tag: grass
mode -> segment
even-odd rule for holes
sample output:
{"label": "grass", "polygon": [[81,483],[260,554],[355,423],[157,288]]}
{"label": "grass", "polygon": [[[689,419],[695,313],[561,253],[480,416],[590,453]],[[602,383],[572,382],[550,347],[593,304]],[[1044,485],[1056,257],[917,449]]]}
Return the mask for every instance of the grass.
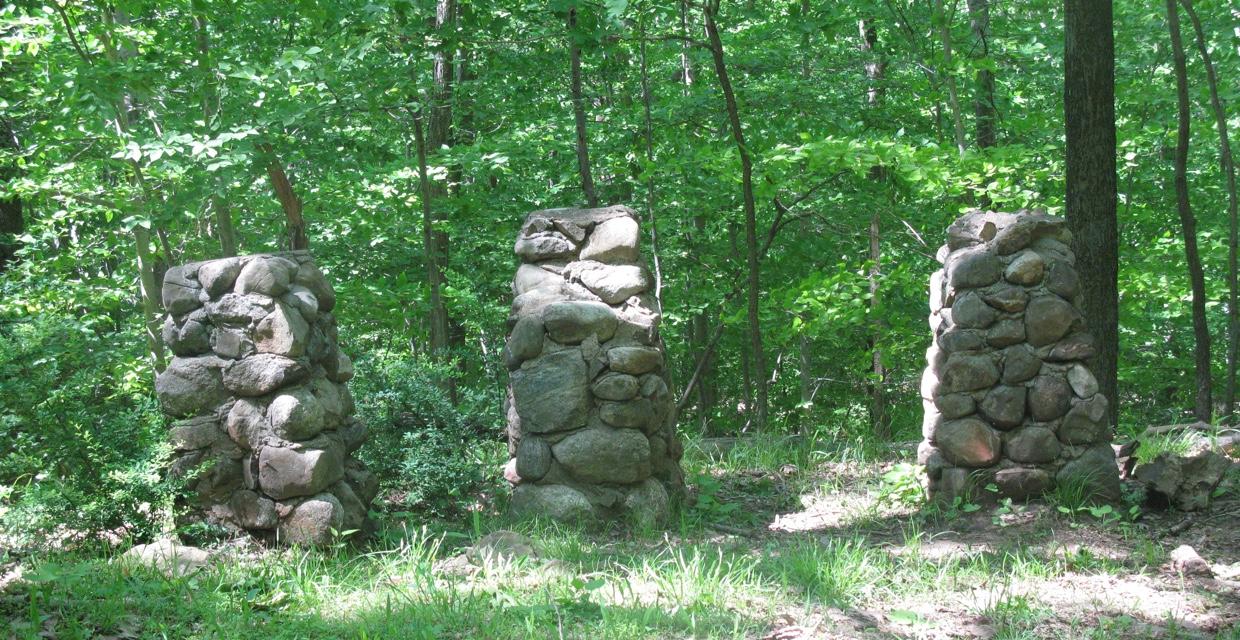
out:
{"label": "grass", "polygon": [[[865,460],[865,456],[820,454],[826,449],[811,438],[797,442],[741,443],[722,458],[687,460],[706,502],[691,506],[672,531],[591,532],[544,522],[509,522],[500,517],[476,514],[466,522],[419,525],[390,519],[376,538],[362,547],[343,545],[321,550],[222,550],[216,563],[192,576],[171,578],[120,562],[107,550],[46,553],[21,559],[23,578],[0,590],[0,617],[14,638],[263,638],[411,638],[757,638],[769,633],[779,620],[813,620],[854,625],[837,637],[908,637],[962,633],[957,625],[971,617],[987,620],[995,638],[1108,637],[1111,631],[1177,628],[1134,602],[1134,610],[1109,615],[1058,613],[1037,595],[1055,592],[1059,580],[1152,571],[1166,556],[1158,543],[1113,526],[1111,537],[1131,548],[1120,560],[1086,548],[1062,549],[1057,538],[1080,527],[1049,509],[1047,524],[1012,536],[1007,529],[987,544],[941,551],[957,523],[911,499],[904,482],[907,468]],[[761,521],[770,514],[726,509],[741,499],[765,504],[778,498],[770,477],[783,477],[790,460],[801,469],[788,477],[788,490],[809,500],[849,505],[843,521],[801,534],[770,534]],[[456,556],[469,541],[499,528],[511,528],[537,541],[541,558],[490,561],[472,568]],[[751,522],[751,535],[725,535],[710,527],[717,522]],[[854,474],[847,496],[838,492],[844,481],[824,474],[843,468]],[[1058,504],[1075,504],[1079,498],[1067,487]]]}

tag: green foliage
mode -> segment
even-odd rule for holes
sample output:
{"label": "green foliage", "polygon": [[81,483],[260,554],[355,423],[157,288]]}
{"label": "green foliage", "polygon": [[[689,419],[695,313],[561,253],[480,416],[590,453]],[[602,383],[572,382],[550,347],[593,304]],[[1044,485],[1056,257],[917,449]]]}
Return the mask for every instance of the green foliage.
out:
{"label": "green foliage", "polygon": [[0,460],[0,529],[24,543],[37,542],[64,524],[75,537],[109,530],[113,535],[145,537],[164,525],[177,487],[162,479],[162,468],[171,451],[163,441],[164,419],[141,381],[149,374],[134,347],[140,343],[135,335],[96,332],[75,319],[51,314],[0,321],[0,438],[4,443]]}
{"label": "green foliage", "polygon": [[359,374],[352,383],[360,417],[370,428],[370,439],[358,454],[406,508],[438,515],[453,514],[476,503],[481,493],[492,489],[502,453],[496,416],[499,401],[493,394],[465,395],[457,406],[453,405],[446,387],[457,373],[451,365],[437,365],[424,358],[404,356],[380,351],[359,360],[357,366]]}
{"label": "green foliage", "polygon": [[924,471],[922,467],[908,463],[898,463],[882,475],[877,503],[885,503],[900,507],[911,508],[916,508],[922,505],[926,500],[926,493],[922,483]]}

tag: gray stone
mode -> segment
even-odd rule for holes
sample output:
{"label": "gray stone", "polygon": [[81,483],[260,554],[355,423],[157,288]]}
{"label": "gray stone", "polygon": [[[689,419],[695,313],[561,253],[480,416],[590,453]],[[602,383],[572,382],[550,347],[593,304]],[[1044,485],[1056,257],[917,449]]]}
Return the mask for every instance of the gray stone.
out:
{"label": "gray stone", "polygon": [[632,399],[637,396],[639,388],[638,379],[630,375],[619,373],[609,373],[593,383],[591,389],[595,397],[606,400],[621,401]]}
{"label": "gray stone", "polygon": [[242,267],[241,258],[231,257],[208,261],[201,264],[198,269],[197,279],[210,297],[215,298],[232,289]]}
{"label": "gray stone", "polygon": [[578,245],[585,240],[587,232],[586,226],[576,221],[558,218],[551,221],[554,228],[566,237]]}
{"label": "gray stone", "polygon": [[977,293],[970,291],[958,297],[952,306],[952,319],[957,327],[967,329],[983,329],[990,326],[995,320],[998,314],[995,309],[986,303]]}
{"label": "gray stone", "polygon": [[225,401],[229,396],[222,379],[221,370],[223,361],[214,356],[201,356],[187,358],[175,357],[165,370],[157,376],[155,386],[156,392],[164,411],[174,417],[188,416],[207,413]]}
{"label": "gray stone", "polygon": [[1169,563],[1172,569],[1182,577],[1189,576],[1194,576],[1206,578],[1214,578],[1214,572],[1209,563],[1203,558],[1190,545],[1180,545],[1169,554]]}
{"label": "gray stone", "polygon": [[234,493],[229,502],[234,517],[238,525],[246,529],[266,530],[275,528],[278,523],[278,519],[274,501],[251,490],[242,490]]}
{"label": "gray stone", "polygon": [[289,516],[278,525],[277,534],[282,543],[293,545],[324,545],[332,543],[334,534],[342,531],[344,522],[344,509],[337,497],[329,493],[321,493],[302,502],[293,508]]}
{"label": "gray stone", "polygon": [[1022,500],[1039,496],[1047,491],[1050,487],[1050,476],[1045,470],[1034,468],[1009,468],[998,471],[995,475],[995,482],[999,489],[1000,494],[1016,500]]}
{"label": "gray stone", "polygon": [[316,320],[319,312],[319,306],[318,301],[312,291],[302,285],[292,284],[287,292],[281,297],[281,301],[287,305],[297,310],[298,312],[307,322],[312,323]]}
{"label": "gray stone", "polygon": [[349,483],[342,481],[334,484],[330,490],[330,494],[336,497],[342,506],[342,523],[338,533],[357,532],[365,528],[366,520],[368,516],[368,509],[354,491]]}
{"label": "gray stone", "polygon": [[992,388],[986,395],[980,405],[981,414],[995,427],[1001,429],[1010,429],[1020,425],[1025,416],[1026,396],[1026,387],[1000,385]]}
{"label": "gray stone", "polygon": [[1058,430],[1058,435],[1061,441],[1069,445],[1092,444],[1110,440],[1110,430],[1107,418],[1108,401],[1105,396],[1095,394],[1091,399],[1079,402],[1069,410]]}
{"label": "gray stone", "polygon": [[1052,344],[1064,336],[1079,316],[1071,305],[1060,297],[1051,294],[1032,298],[1025,312],[1026,332],[1029,343],[1036,347]]}
{"label": "gray stone", "polygon": [[1026,337],[1026,331],[1024,323],[1019,319],[1006,319],[997,323],[988,330],[986,337],[987,343],[996,348],[1002,348],[1023,342]]}
{"label": "gray stone", "polygon": [[579,523],[591,521],[595,518],[594,508],[584,494],[577,490],[563,485],[540,485],[524,483],[514,487],[511,505],[512,513],[518,517],[544,516],[565,523]]}
{"label": "gray stone", "polygon": [[982,293],[983,300],[997,309],[1007,312],[1018,312],[1024,310],[1027,305],[1029,298],[1028,293],[1021,288],[1008,285],[998,285]]}
{"label": "gray stone", "polygon": [[1072,393],[1066,382],[1057,376],[1042,375],[1035,378],[1029,387],[1028,398],[1030,413],[1034,420],[1041,422],[1049,422],[1062,416],[1069,410]]}
{"label": "gray stone", "polygon": [[368,436],[368,428],[366,424],[360,420],[350,418],[345,424],[337,430],[337,434],[340,438],[345,447],[346,452],[351,454],[359,448],[366,440]]}
{"label": "gray stone", "polygon": [[1068,372],[1067,377],[1069,383],[1075,394],[1082,399],[1088,399],[1097,393],[1099,389],[1099,385],[1095,377],[1085,365],[1077,364],[1072,367]]}
{"label": "gray stone", "polygon": [[293,281],[297,284],[305,287],[313,293],[318,302],[320,312],[330,312],[336,305],[336,296],[332,287],[318,267],[311,262],[305,262],[298,267]]}
{"label": "gray stone", "polygon": [[211,350],[210,345],[210,336],[207,317],[203,311],[194,311],[183,317],[183,321],[178,325],[170,315],[165,321],[163,333],[164,341],[176,356],[186,357],[205,353]]}
{"label": "gray stone", "polygon": [[962,467],[976,468],[989,466],[998,461],[1002,445],[999,435],[984,422],[975,418],[967,418],[959,420],[949,421],[941,424],[934,435],[933,443],[950,463]]}
{"label": "gray stone", "polygon": [[282,303],[277,303],[274,309],[258,323],[254,333],[255,348],[260,353],[270,353],[292,357],[297,357],[305,353],[309,331],[309,326],[296,310]]}
{"label": "gray stone", "polygon": [[947,279],[950,286],[958,289],[984,287],[992,284],[998,281],[1002,272],[1002,264],[996,256],[983,246],[978,246],[961,250],[951,255],[946,266]]}
{"label": "gray stone", "polygon": [[271,430],[266,418],[263,405],[256,401],[246,398],[241,398],[234,403],[227,416],[225,423],[227,431],[231,439],[240,446],[249,449],[254,449],[261,445]]}
{"label": "gray stone", "polygon": [[1092,334],[1085,332],[1080,332],[1071,335],[1055,344],[1050,351],[1046,358],[1048,361],[1059,362],[1087,360],[1093,357],[1096,352],[1096,344]]}
{"label": "gray stone", "polygon": [[1048,290],[1057,295],[1069,300],[1075,297],[1079,292],[1080,285],[1079,276],[1070,263],[1062,261],[1052,261],[1046,275],[1044,283]]}
{"label": "gray stone", "polygon": [[945,352],[954,353],[981,349],[985,344],[984,336],[980,331],[952,328],[940,333],[935,343]]}
{"label": "gray stone", "polygon": [[550,446],[543,439],[534,437],[524,437],[518,447],[516,455],[516,471],[522,480],[536,481],[542,479],[547,473],[551,466],[552,460],[552,454]]}
{"label": "gray stone", "polygon": [[1042,361],[1031,348],[1026,345],[1014,345],[1003,350],[1003,368],[1002,383],[1007,384],[1015,384],[1029,380],[1038,374],[1042,366]]}
{"label": "gray stone", "polygon": [[224,435],[217,420],[212,416],[200,416],[174,422],[169,431],[169,440],[175,451],[187,451],[207,448],[216,444]]}
{"label": "gray stone", "polygon": [[546,306],[542,314],[542,319],[547,332],[553,340],[562,344],[577,344],[593,334],[601,343],[609,340],[615,333],[618,323],[615,313],[609,306],[600,302],[581,301],[554,302]]}
{"label": "gray stone", "polygon": [[531,263],[553,260],[565,260],[572,259],[576,253],[577,246],[561,234],[554,232],[540,232],[531,236],[522,236],[515,242],[514,252],[525,261]]}
{"label": "gray stone", "polygon": [[509,363],[509,369],[514,369],[527,360],[537,357],[542,351],[545,332],[543,321],[535,316],[524,316],[517,321],[512,330],[507,343],[508,354],[511,359]]}
{"label": "gray stone", "polygon": [[1135,471],[1135,477],[1146,485],[1148,490],[1160,494],[1178,509],[1185,511],[1197,511],[1209,506],[1214,490],[1218,487],[1231,465],[1231,461],[1225,456],[1210,450],[1203,450],[1191,455],[1183,456],[1167,452],[1160,453],[1153,461],[1139,465]]}
{"label": "gray stone", "polygon": [[514,298],[509,317],[509,324],[515,323],[522,316],[541,316],[546,307],[552,304],[570,301],[579,301],[602,302],[599,298],[581,285],[560,280],[529,291]]}
{"label": "gray stone", "polygon": [[342,448],[281,447],[265,446],[259,454],[259,482],[262,492],[278,500],[282,500],[293,497],[311,495],[322,491],[342,478],[344,473],[344,457]]}
{"label": "gray stone", "polygon": [[514,295],[520,295],[544,286],[557,284],[563,280],[562,276],[538,265],[528,264],[523,264],[518,267],[512,286]]}
{"label": "gray stone", "polygon": [[289,261],[265,256],[252,256],[241,269],[236,278],[234,289],[235,293],[242,294],[256,293],[275,298],[286,292],[293,276]]}
{"label": "gray stone", "polygon": [[639,248],[640,234],[636,220],[630,217],[622,216],[599,223],[590,234],[581,252],[580,259],[613,264],[636,262],[639,258]]}
{"label": "gray stone", "polygon": [[1043,427],[1029,426],[1017,430],[1008,435],[1004,447],[1005,456],[1016,462],[1037,464],[1053,462],[1060,454],[1061,446],[1059,441],[1051,430]]}
{"label": "gray stone", "polygon": [[956,353],[949,357],[940,375],[942,388],[946,392],[953,392],[970,391],[988,388],[996,383],[999,379],[999,372],[992,359],[985,355],[972,355]]}
{"label": "gray stone", "polygon": [[669,498],[663,484],[653,478],[648,478],[635,489],[630,490],[624,501],[624,509],[630,520],[639,527],[651,528],[665,523],[670,515]]}
{"label": "gray stone", "polygon": [[654,420],[654,409],[650,400],[645,398],[638,398],[623,402],[604,402],[600,405],[599,416],[604,423],[616,427],[647,430]]}
{"label": "gray stone", "polygon": [[228,362],[223,371],[223,385],[230,391],[240,396],[256,396],[265,395],[283,386],[294,384],[308,377],[308,370],[297,361],[280,355],[264,353],[251,355],[240,360]]}
{"label": "gray stone", "polygon": [[321,363],[324,368],[326,376],[334,382],[343,384],[352,379],[354,375],[354,368],[351,359],[342,351],[336,348],[332,354]]}
{"label": "gray stone", "polygon": [[661,369],[663,365],[663,355],[659,349],[650,347],[615,347],[608,350],[608,359],[610,370],[635,375],[640,375]]}
{"label": "gray stone", "polygon": [[165,273],[161,289],[161,296],[164,309],[172,316],[180,316],[202,306],[199,296],[201,288],[197,281],[188,277],[184,272],[184,267],[172,267]]}
{"label": "gray stone", "polygon": [[951,252],[964,248],[993,240],[998,230],[996,220],[1005,220],[1011,214],[1006,214],[973,210],[958,218],[951,223],[947,230],[948,242],[946,246]]}
{"label": "gray stone", "polygon": [[615,429],[604,427],[594,427],[571,434],[552,447],[555,458],[573,477],[583,482],[632,484],[649,477],[651,473],[650,449],[648,440],[641,432],[631,429]]}
{"label": "gray stone", "polygon": [[520,369],[511,373],[511,377],[515,408],[521,419],[521,427],[528,433],[551,433],[584,426],[589,408],[589,397],[587,389],[586,364],[577,348],[543,355],[535,360],[528,362]]}
{"label": "gray stone", "polygon": [[1061,261],[1070,264],[1075,264],[1075,254],[1066,242],[1071,242],[1071,237],[1065,237],[1062,239],[1051,237],[1046,237],[1039,239],[1032,244],[1032,248],[1037,251],[1047,259],[1048,264],[1054,261]]}
{"label": "gray stone", "polygon": [[1110,445],[1103,442],[1088,449],[1075,459],[1068,462],[1056,473],[1056,482],[1061,485],[1079,483],[1085,488],[1086,494],[1091,502],[1117,502],[1121,496],[1121,489],[1113,451]]}
{"label": "gray stone", "polygon": [[223,358],[236,359],[247,357],[255,352],[255,347],[252,340],[241,330],[233,328],[217,328],[211,332],[210,343],[211,348],[215,354]]}
{"label": "gray stone", "polygon": [[211,563],[211,556],[209,552],[196,547],[180,545],[169,539],[162,539],[150,544],[133,546],[121,556],[123,561],[153,568],[170,577],[183,577],[199,571]]}
{"label": "gray stone", "polygon": [[351,458],[346,465],[346,480],[350,485],[363,504],[368,505],[374,500],[379,491],[379,481],[360,461]]}
{"label": "gray stone", "polygon": [[937,502],[952,505],[957,497],[964,502],[971,502],[976,492],[969,470],[957,467],[944,467],[939,472],[939,478],[937,482],[932,482],[930,487],[931,498]]}
{"label": "gray stone", "polygon": [[246,296],[233,293],[225,293],[216,300],[206,303],[205,307],[209,317],[216,326],[227,325],[237,325],[246,327],[257,322],[266,316],[274,306],[273,300],[256,296]]}
{"label": "gray stone", "polygon": [[954,393],[934,397],[934,404],[945,419],[954,419],[964,417],[974,413],[977,405],[971,395],[963,393]]}
{"label": "gray stone", "polygon": [[650,288],[649,276],[643,267],[634,265],[608,265],[591,261],[569,263],[565,273],[571,274],[572,279],[576,280],[607,303],[613,305],[621,303],[629,298]]}
{"label": "gray stone", "polygon": [[1014,257],[1005,270],[1004,277],[1007,281],[1015,284],[1027,286],[1035,285],[1042,280],[1045,268],[1045,263],[1042,257],[1033,251],[1024,251]]}
{"label": "gray stone", "polygon": [[1006,218],[996,234],[993,244],[999,255],[1008,255],[1036,243],[1039,239],[1063,236],[1066,232],[1064,219],[1046,214],[1044,210],[1021,210],[1013,214],[1007,214],[1011,218]]}
{"label": "gray stone", "polygon": [[308,440],[322,431],[326,425],[326,416],[322,405],[315,396],[305,387],[295,387],[282,392],[271,401],[267,411],[267,416],[274,434],[286,440],[295,441]]}

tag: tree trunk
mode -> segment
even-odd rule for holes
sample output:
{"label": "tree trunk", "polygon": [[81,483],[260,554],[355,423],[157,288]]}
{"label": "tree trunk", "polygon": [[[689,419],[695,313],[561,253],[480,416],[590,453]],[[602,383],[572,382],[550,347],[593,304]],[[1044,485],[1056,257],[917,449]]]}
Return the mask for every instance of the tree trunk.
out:
{"label": "tree trunk", "polygon": [[597,207],[599,203],[592,177],[589,156],[585,108],[582,88],[581,55],[576,32],[577,21],[576,16],[576,8],[571,8],[568,15],[568,32],[570,55],[570,75],[571,93],[576,131],[576,152],[583,193],[589,207]]}
{"label": "tree trunk", "polygon": [[663,306],[662,288],[663,283],[656,213],[655,209],[656,199],[654,174],[652,169],[654,157],[652,109],[652,99],[647,62],[646,31],[646,16],[643,10],[639,26],[639,38],[640,74],[643,110],[645,154],[647,166],[644,170],[646,187],[646,206],[651,238],[651,249],[655,280],[655,299],[658,310],[662,314]]}
{"label": "tree trunk", "polygon": [[295,192],[285,172],[282,164],[270,144],[263,143],[260,148],[267,156],[267,172],[274,192],[285,214],[286,220],[286,246],[292,250],[302,250],[308,248],[308,239],[306,233],[302,202]]}
{"label": "tree trunk", "polygon": [[744,205],[746,248],[748,268],[748,319],[752,368],[751,374],[756,381],[756,421],[755,428],[759,431],[765,431],[767,425],[768,395],[766,376],[766,365],[759,316],[760,273],[756,226],[756,210],[752,174],[752,162],[744,136],[735,95],[727,72],[723,47],[715,21],[715,14],[718,9],[718,0],[707,0],[704,6],[704,20],[716,72],[725,101],[732,134],[737,147],[742,169],[742,186]]}
{"label": "tree trunk", "polygon": [[1229,141],[1226,111],[1219,94],[1216,70],[1212,61],[1201,23],[1190,0],[1179,0],[1193,25],[1198,50],[1206,69],[1208,86],[1219,138],[1221,168],[1225,178],[1228,197],[1229,240],[1228,265],[1228,332],[1226,381],[1223,414],[1227,421],[1234,423],[1237,371],[1237,362],[1240,357],[1240,290],[1238,271],[1238,243],[1240,239],[1240,221],[1238,217],[1238,202],[1235,165]]}
{"label": "tree trunk", "polygon": [[[881,343],[886,328],[880,313],[881,241],[881,214],[876,209],[871,215],[868,231],[868,256],[870,264],[867,275],[869,295],[870,327],[871,331],[867,341],[871,356],[868,389],[870,398],[869,413],[876,438],[883,442],[891,440],[891,420],[885,393],[887,373],[883,363]],[[877,30],[871,20],[860,20],[859,25],[860,49],[869,56],[865,63],[865,71],[869,86],[867,90],[867,108],[874,109],[880,107],[884,96],[881,86],[885,69],[882,56],[877,51]],[[869,171],[869,177],[877,183],[886,180],[886,172],[883,166],[872,166]]]}
{"label": "tree trunk", "polygon": [[942,77],[947,87],[949,104],[952,112],[955,142],[959,153],[963,154],[966,150],[964,131],[953,67],[950,19],[943,5],[943,0],[934,0],[935,12],[940,20],[939,34],[943,55],[943,62]]}
{"label": "tree trunk", "polygon": [[[994,102],[994,73],[988,68],[979,68],[975,74],[975,91],[974,102],[975,124],[975,139],[978,149],[993,147],[996,143],[996,110]],[[974,58],[989,66],[989,0],[968,0],[971,28],[977,41]]]}
{"label": "tree trunk", "polygon": [[[437,358],[443,358],[452,342],[450,323],[443,294],[450,248],[450,238],[443,225],[447,220],[436,203],[448,194],[444,185],[429,180],[426,165],[426,156],[453,144],[453,101],[455,73],[455,33],[456,0],[436,0],[435,29],[442,44],[433,53],[433,77],[434,87],[431,97],[430,113],[424,139],[420,114],[415,116],[415,136],[418,148],[421,175],[424,225],[424,240],[430,296],[429,325],[430,351]],[[450,380],[446,387],[455,405],[456,399],[455,380]]]}
{"label": "tree trunk", "polygon": [[1091,2],[1084,0],[1065,0],[1065,78],[1066,182],[1065,216],[1073,237],[1080,275],[1084,313],[1091,332],[1097,337],[1097,353],[1089,363],[1109,404],[1109,420],[1114,428],[1119,400],[1117,390],[1118,316],[1118,252],[1115,113],[1114,106],[1114,40],[1111,2]]}
{"label": "tree trunk", "polygon": [[1195,367],[1197,390],[1194,408],[1195,419],[1209,424],[1212,417],[1212,407],[1210,363],[1210,337],[1206,318],[1204,277],[1197,245],[1195,221],[1191,208],[1187,179],[1187,161],[1190,138],[1190,110],[1187,81],[1186,58],[1182,41],[1176,0],[1166,0],[1169,32],[1172,46],[1177,92],[1178,127],[1174,179],[1178,210],[1184,237],[1186,259],[1192,292],[1192,310],[1195,344]]}
{"label": "tree trunk", "polygon": [[[7,236],[20,236],[24,231],[23,202],[16,196],[0,197],[0,274],[4,271],[8,263],[12,260],[19,245],[15,241],[10,243]],[[15,153],[19,151],[20,147],[11,122],[6,118],[0,118],[0,148],[5,148]],[[15,163],[11,164],[0,165],[0,183],[7,183],[17,178],[19,171]]]}
{"label": "tree trunk", "polygon": [[[197,65],[202,77],[201,98],[201,107],[207,136],[213,135],[218,128],[215,121],[218,110],[218,98],[215,83],[215,70],[211,59],[209,36],[207,28],[206,11],[201,0],[193,0],[192,5],[194,26],[197,44]],[[212,192],[209,197],[209,205],[213,215],[223,257],[235,256],[237,252],[235,233],[227,200],[221,196],[223,184],[218,174],[212,174]]]}

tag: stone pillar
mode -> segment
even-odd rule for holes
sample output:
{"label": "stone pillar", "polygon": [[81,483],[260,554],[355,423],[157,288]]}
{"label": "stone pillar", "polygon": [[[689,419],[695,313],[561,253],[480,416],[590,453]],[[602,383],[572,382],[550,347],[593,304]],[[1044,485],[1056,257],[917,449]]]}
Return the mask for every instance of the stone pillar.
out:
{"label": "stone pillar", "polygon": [[675,433],[675,402],[666,377],[664,348],[659,334],[660,312],[653,296],[653,281],[639,253],[639,227],[636,214],[625,206],[591,209],[554,209],[530,213],[514,245],[521,262],[513,283],[514,293],[505,358],[511,376],[506,405],[510,457],[504,476],[514,485],[512,507],[518,515],[542,515],[565,521],[624,518],[655,525],[669,514],[669,501],[683,493],[683,476],[678,464],[683,448]]}
{"label": "stone pillar", "polygon": [[1071,478],[1086,482],[1098,499],[1119,499],[1119,485],[1107,416],[1107,398],[1098,393],[1098,383],[1083,362],[1096,350],[1080,310],[1079,281],[1069,232],[1063,220],[1036,210],[1011,213],[971,211],[948,227],[948,243],[939,249],[937,258],[944,264],[930,279],[930,325],[934,335],[920,389],[924,407],[923,440],[918,461],[926,466],[931,497],[950,501],[956,496],[985,497],[982,488],[994,483],[1002,496],[1022,499],[1035,496]]}
{"label": "stone pillar", "polygon": [[162,337],[175,356],[155,384],[164,411],[174,419],[169,436],[176,453],[170,472],[189,477],[198,518],[289,543],[321,544],[331,540],[331,532],[364,529],[368,506],[377,494],[377,481],[351,454],[366,440],[367,428],[353,416],[354,402],[345,383],[354,375],[350,359],[338,348],[336,322],[331,312],[336,302],[335,294],[307,251],[221,259],[172,267],[163,278],[162,299],[167,314]]}

